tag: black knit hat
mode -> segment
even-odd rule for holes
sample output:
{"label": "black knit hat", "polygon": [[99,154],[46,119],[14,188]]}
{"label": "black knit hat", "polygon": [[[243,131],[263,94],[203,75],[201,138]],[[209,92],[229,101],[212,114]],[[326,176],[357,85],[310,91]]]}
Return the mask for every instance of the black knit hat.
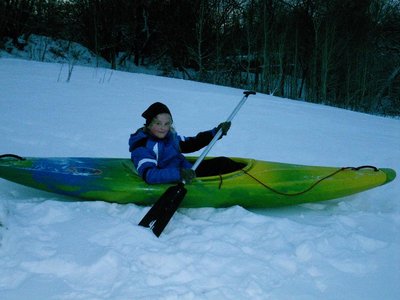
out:
{"label": "black knit hat", "polygon": [[146,126],[148,126],[155,117],[159,114],[163,113],[167,113],[171,116],[171,120],[172,118],[171,112],[165,104],[158,102],[156,102],[151,105],[142,113],[142,117],[146,119]]}

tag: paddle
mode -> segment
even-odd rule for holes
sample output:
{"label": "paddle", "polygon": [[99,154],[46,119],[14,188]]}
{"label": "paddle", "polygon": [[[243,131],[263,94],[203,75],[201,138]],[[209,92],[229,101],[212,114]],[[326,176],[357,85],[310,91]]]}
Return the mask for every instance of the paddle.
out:
{"label": "paddle", "polygon": [[[149,227],[158,238],[164,229],[184,198],[187,192],[184,180],[176,185],[169,187],[152,207],[139,223],[140,226]],[[196,161],[192,167],[192,171],[196,169],[208,153],[222,134],[222,129],[220,129]],[[243,91],[244,95],[242,99],[228,118],[226,122],[231,122],[234,117],[246,101],[249,95],[254,95],[257,93],[253,91]]]}

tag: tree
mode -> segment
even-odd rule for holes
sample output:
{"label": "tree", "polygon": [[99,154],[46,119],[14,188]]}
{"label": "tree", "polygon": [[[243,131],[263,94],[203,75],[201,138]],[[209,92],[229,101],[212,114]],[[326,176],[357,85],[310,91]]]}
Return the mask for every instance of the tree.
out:
{"label": "tree", "polygon": [[4,47],[6,38],[10,38],[18,48],[24,49],[25,44],[21,36],[26,38],[33,33],[80,43],[108,60],[114,69],[130,61],[137,65],[150,64],[161,66],[165,75],[175,74],[178,69],[187,78],[243,88],[251,88],[266,93],[369,112],[385,114],[400,114],[400,2],[391,0],[170,0],[35,0],[2,0],[0,6],[0,47]]}

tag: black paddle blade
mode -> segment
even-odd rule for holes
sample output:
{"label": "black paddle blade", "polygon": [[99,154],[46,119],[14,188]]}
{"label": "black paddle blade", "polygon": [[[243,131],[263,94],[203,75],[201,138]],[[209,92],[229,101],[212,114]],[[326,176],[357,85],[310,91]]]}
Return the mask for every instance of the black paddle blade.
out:
{"label": "black paddle blade", "polygon": [[159,237],[164,229],[165,228],[182,201],[187,191],[182,183],[177,184],[177,185],[169,187],[152,207],[139,223],[140,226],[146,227],[150,227],[155,235]]}

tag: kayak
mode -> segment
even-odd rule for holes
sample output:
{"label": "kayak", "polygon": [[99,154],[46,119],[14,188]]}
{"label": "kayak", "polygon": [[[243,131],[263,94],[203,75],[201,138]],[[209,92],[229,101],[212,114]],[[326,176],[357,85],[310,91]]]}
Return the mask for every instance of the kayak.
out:
{"label": "kayak", "polygon": [[[276,207],[328,200],[347,196],[380,186],[390,182],[396,177],[396,173],[393,169],[385,168],[380,169],[370,166],[355,168],[344,168],[300,165],[243,158],[229,158],[238,163],[238,170],[216,176],[196,177],[191,184],[186,184],[187,193],[180,207],[227,207],[237,205],[247,208],[259,208]],[[163,193],[172,184],[162,184],[152,185],[146,184],[137,173],[130,159],[122,158],[55,157],[30,157],[24,158],[14,155],[2,155],[0,159],[0,178],[26,186],[54,193],[75,197],[75,200],[98,200],[123,204],[131,203],[149,206],[155,203]],[[187,157],[193,163],[197,157]]]}

